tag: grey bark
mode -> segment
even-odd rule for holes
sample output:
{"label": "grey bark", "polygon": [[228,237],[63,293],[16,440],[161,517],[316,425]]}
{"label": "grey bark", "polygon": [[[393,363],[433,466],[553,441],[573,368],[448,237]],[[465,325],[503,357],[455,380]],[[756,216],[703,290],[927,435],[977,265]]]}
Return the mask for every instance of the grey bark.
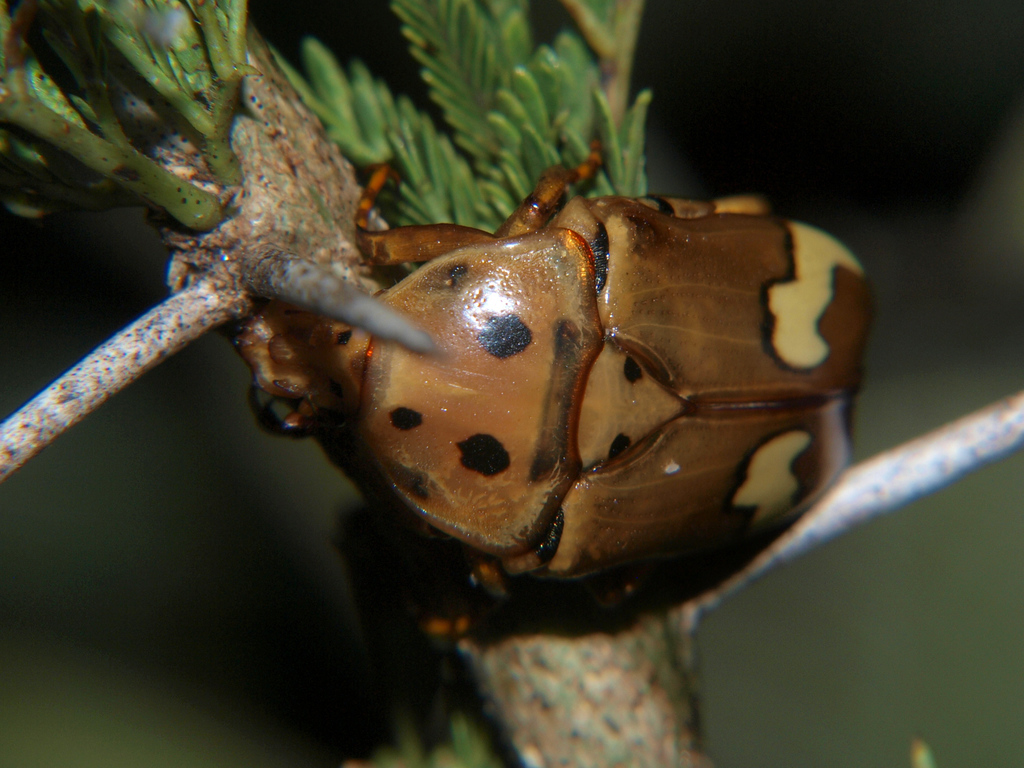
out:
{"label": "grey bark", "polygon": [[681,634],[664,614],[641,616],[631,627],[615,632],[598,632],[569,637],[552,634],[512,635],[489,643],[466,639],[459,646],[472,668],[493,717],[498,721],[525,767],[573,766],[577,768],[602,768],[616,766],[696,768],[711,765],[701,754],[691,635]]}

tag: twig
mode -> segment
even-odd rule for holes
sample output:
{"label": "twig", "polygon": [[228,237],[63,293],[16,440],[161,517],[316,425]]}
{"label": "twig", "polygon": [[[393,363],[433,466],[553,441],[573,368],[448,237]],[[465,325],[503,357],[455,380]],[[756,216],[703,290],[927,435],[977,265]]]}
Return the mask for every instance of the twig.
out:
{"label": "twig", "polygon": [[663,615],[642,616],[634,625],[617,632],[598,632],[566,637],[552,632],[513,634],[496,641],[480,642],[469,637],[459,642],[459,649],[470,665],[489,710],[525,766],[587,766],[594,768],[628,765],[637,768],[709,768],[710,763],[702,756],[693,659],[693,638],[684,634]]}
{"label": "twig", "polygon": [[944,488],[965,476],[1024,447],[1024,391],[856,465],[848,470],[836,485],[790,529],[739,572],[718,586],[685,603],[674,611],[685,631],[693,632],[702,616],[719,605],[723,600],[774,568],[795,558],[863,523]]}
{"label": "twig", "polygon": [[265,44],[253,30],[249,34],[249,62],[254,73],[244,80],[246,112],[233,122],[232,145],[245,171],[240,188],[232,192],[232,206],[237,212],[210,231],[197,232],[168,223],[160,232],[173,257],[168,280],[177,293],[103,344],[0,426],[0,482],[62,433],[145,372],[213,327],[252,310],[246,277],[258,270],[258,257],[272,251],[282,254],[299,254],[311,261],[331,267],[330,275],[355,285],[345,288],[345,296],[373,293],[379,286],[360,270],[360,256],[350,240],[359,192],[352,170],[276,68]]}
{"label": "twig", "polygon": [[242,314],[249,305],[248,299],[236,292],[225,291],[211,280],[202,280],[167,299],[102,344],[0,425],[0,483],[61,434],[97,408],[111,396],[212,328]]}
{"label": "twig", "polygon": [[327,267],[272,249],[265,257],[255,260],[245,276],[246,283],[256,295],[279,299],[362,329],[380,339],[395,340],[412,351],[427,354],[434,352],[436,348],[430,336],[397,312],[371,296],[340,279]]}

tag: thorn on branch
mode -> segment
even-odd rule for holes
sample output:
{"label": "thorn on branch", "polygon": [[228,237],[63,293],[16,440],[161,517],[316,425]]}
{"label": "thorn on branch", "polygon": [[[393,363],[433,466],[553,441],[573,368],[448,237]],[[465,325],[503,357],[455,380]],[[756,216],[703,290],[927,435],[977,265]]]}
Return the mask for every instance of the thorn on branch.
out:
{"label": "thorn on branch", "polygon": [[245,276],[249,286],[256,295],[275,298],[362,329],[379,338],[397,341],[411,351],[426,354],[434,352],[436,347],[429,335],[398,313],[360,290],[352,287],[324,266],[278,252],[272,252],[255,261],[251,272]]}

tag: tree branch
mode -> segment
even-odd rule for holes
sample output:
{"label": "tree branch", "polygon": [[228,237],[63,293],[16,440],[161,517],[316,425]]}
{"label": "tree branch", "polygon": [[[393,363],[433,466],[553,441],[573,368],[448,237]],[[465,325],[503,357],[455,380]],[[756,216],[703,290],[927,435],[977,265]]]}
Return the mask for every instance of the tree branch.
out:
{"label": "tree branch", "polygon": [[702,755],[692,639],[663,615],[641,616],[633,625],[617,632],[596,632],[566,636],[550,632],[514,634],[495,641],[460,640],[459,649],[471,667],[492,716],[496,719],[524,765],[539,768],[550,766],[590,766],[594,768],[627,765],[639,767],[709,768],[710,764]]}
{"label": "tree branch", "polygon": [[[250,29],[248,62],[251,73],[243,82],[244,111],[240,111],[232,126],[232,145],[243,170],[242,185],[222,191],[235,213],[208,232],[195,232],[167,220],[160,233],[172,256],[168,279],[174,295],[110,339],[0,426],[0,481],[131,381],[211,328],[251,310],[253,278],[272,270],[276,259],[282,260],[279,288],[293,298],[304,291],[301,277],[311,270],[286,269],[297,257],[316,266],[315,275],[329,277],[330,287],[338,289],[337,303],[352,314],[381,321],[367,296],[379,287],[364,267],[351,237],[359,191],[351,168],[289,86],[259,35]],[[407,335],[416,330],[390,323],[386,328]],[[346,301],[354,299],[359,307],[347,308]]]}
{"label": "tree branch", "polygon": [[170,297],[103,343],[0,425],[0,483],[62,433],[96,409],[111,396],[212,328],[246,312],[250,301],[240,293],[226,291],[213,280],[205,279]]}

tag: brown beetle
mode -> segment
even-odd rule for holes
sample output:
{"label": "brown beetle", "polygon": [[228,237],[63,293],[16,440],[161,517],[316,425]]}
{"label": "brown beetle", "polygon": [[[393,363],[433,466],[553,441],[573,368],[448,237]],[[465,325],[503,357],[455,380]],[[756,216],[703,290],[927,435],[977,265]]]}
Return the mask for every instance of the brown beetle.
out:
{"label": "brown beetle", "polygon": [[792,517],[834,479],[849,458],[851,401],[859,385],[871,300],[859,263],[844,246],[817,229],[771,216],[754,197],[702,202],[670,198],[574,198],[557,211],[568,185],[595,171],[594,156],[574,171],[554,167],[496,234],[454,225],[404,227],[384,232],[366,232],[364,220],[383,177],[372,183],[360,214],[360,247],[373,263],[427,262],[378,298],[431,334],[437,353],[420,354],[328,320],[271,302],[237,340],[261,388],[275,395],[303,399],[306,415],[340,424],[357,447],[359,472],[369,472],[431,527],[463,542],[509,572],[571,577],[638,560],[717,547]]}

